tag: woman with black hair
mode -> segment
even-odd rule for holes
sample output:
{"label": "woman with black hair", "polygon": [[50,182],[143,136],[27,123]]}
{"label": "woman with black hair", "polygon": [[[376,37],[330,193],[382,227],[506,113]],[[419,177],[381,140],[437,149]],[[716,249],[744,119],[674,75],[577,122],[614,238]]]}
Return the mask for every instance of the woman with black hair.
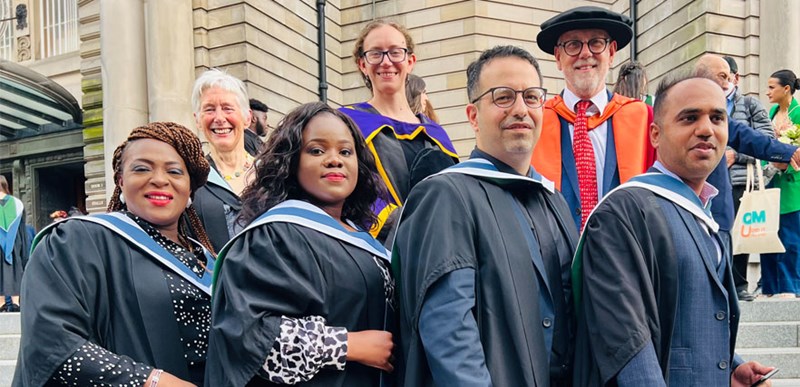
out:
{"label": "woman with black hair", "polygon": [[309,103],[290,112],[271,135],[255,163],[255,182],[244,191],[241,221],[248,224],[220,253],[215,281],[206,386],[227,386],[296,384],[307,386],[378,386],[382,371],[391,371],[392,334],[383,329],[393,326],[393,281],[390,275],[388,253],[368,232],[377,222],[370,207],[385,191],[372,157],[356,125],[346,115],[321,103]]}
{"label": "woman with black hair", "polygon": [[[800,295],[800,172],[788,165],[785,171],[774,176],[770,185],[781,189],[780,218],[779,236],[786,249],[785,253],[761,254],[762,292],[765,296],[774,296],[778,298],[794,298]],[[800,79],[790,70],[785,69],[773,73],[768,80],[768,86],[767,95],[770,102],[775,104],[770,109],[769,116],[772,121],[776,137],[780,139],[788,130],[793,129],[800,123],[800,105],[793,95],[800,86]]]}

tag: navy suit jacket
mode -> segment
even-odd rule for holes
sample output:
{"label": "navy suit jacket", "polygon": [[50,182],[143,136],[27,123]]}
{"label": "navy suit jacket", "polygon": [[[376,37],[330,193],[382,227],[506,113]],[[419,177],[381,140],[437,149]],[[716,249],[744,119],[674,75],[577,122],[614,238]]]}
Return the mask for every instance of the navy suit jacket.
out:
{"label": "navy suit jacket", "polygon": [[[729,136],[727,145],[739,152],[762,160],[785,163],[790,161],[797,147],[782,143],[759,132],[743,123],[729,118],[728,123]],[[717,167],[706,180],[719,190],[719,194],[713,199],[711,209],[714,219],[719,225],[721,230],[728,232],[733,228],[734,212],[731,183],[725,158],[723,158]]]}

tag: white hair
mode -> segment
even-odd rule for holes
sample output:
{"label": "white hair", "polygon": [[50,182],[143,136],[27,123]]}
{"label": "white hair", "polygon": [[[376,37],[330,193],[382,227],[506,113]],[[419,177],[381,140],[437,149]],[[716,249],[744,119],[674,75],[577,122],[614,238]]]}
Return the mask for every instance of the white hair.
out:
{"label": "white hair", "polygon": [[213,88],[219,88],[234,93],[236,97],[243,120],[247,121],[247,114],[249,110],[249,101],[245,85],[241,80],[217,68],[212,68],[201,74],[196,80],[193,87],[192,96],[192,102],[193,110],[196,114],[200,114],[202,94],[208,89]]}

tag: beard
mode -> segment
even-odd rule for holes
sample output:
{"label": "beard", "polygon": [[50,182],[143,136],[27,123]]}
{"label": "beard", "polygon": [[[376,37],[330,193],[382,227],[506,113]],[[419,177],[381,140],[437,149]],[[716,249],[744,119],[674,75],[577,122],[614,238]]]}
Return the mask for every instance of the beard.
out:
{"label": "beard", "polygon": [[259,136],[263,136],[267,133],[266,132],[264,125],[258,120],[256,120],[255,133]]}

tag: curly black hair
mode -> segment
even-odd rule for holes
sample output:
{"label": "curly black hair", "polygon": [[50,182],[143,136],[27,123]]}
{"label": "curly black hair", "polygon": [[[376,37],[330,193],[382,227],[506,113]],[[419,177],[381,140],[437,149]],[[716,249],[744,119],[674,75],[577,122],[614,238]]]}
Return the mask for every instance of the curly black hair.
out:
{"label": "curly black hair", "polygon": [[349,220],[366,230],[371,230],[377,223],[377,217],[372,210],[373,203],[379,198],[386,200],[387,195],[385,186],[377,171],[374,157],[367,147],[361,132],[351,118],[321,102],[314,102],[302,105],[288,113],[271,134],[255,162],[256,179],[242,192],[242,207],[238,221],[243,225],[249,223],[274,206],[288,199],[306,200],[309,196],[300,185],[297,177],[300,154],[303,144],[303,132],[312,118],[320,114],[331,114],[342,120],[348,128],[354,139],[356,156],[358,161],[358,180],[354,191],[345,201],[342,211],[342,218]]}

